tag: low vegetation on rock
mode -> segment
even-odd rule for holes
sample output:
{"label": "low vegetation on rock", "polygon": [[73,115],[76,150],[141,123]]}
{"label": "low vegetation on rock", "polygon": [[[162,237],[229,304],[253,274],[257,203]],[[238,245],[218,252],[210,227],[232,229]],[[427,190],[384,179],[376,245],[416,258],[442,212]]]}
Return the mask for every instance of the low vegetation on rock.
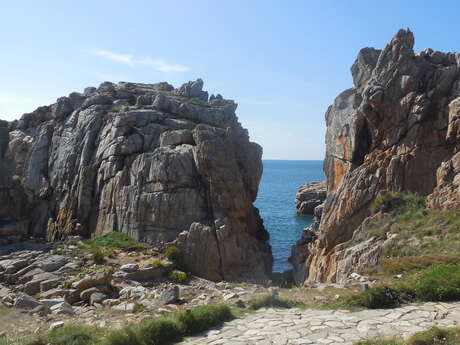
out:
{"label": "low vegetation on rock", "polygon": [[460,342],[460,327],[456,328],[444,329],[434,327],[429,330],[415,333],[410,338],[405,341],[401,339],[397,338],[387,339],[373,339],[362,341],[355,343],[355,345],[458,345]]}
{"label": "low vegetation on rock", "polygon": [[168,276],[170,281],[177,283],[184,283],[187,279],[187,274],[184,272],[177,270],[172,270],[174,271],[170,272],[169,276]]}
{"label": "low vegetation on rock", "polygon": [[392,308],[397,307],[403,303],[417,302],[422,301],[428,302],[449,301],[460,300],[460,264],[440,264],[425,269],[408,277],[397,283],[393,287],[385,286],[374,286],[365,291],[353,295],[338,303],[340,306],[349,307],[361,307],[373,309],[384,308]]}
{"label": "low vegetation on rock", "polygon": [[91,240],[84,241],[84,248],[90,249],[103,248],[104,250],[113,249],[136,250],[141,249],[150,248],[151,246],[145,243],[138,242],[129,236],[121,232],[109,232],[109,233]]}
{"label": "low vegetation on rock", "polygon": [[255,310],[263,308],[290,308],[299,307],[303,306],[303,303],[294,300],[286,299],[278,297],[271,295],[265,295],[257,298],[249,303],[249,308]]}

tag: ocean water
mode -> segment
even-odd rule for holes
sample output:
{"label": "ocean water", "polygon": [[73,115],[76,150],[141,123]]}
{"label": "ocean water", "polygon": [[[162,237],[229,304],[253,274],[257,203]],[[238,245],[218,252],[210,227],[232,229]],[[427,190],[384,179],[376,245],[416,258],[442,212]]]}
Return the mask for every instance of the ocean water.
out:
{"label": "ocean water", "polygon": [[258,197],[254,205],[259,208],[265,227],[270,234],[270,243],[272,246],[274,261],[273,272],[281,272],[292,267],[288,261],[291,251],[291,247],[300,237],[302,230],[313,221],[313,216],[300,216],[296,215],[296,210],[294,201],[298,186],[313,181],[321,181],[325,178],[322,169],[323,161],[298,161],[276,160],[263,160],[264,171],[259,189]]}

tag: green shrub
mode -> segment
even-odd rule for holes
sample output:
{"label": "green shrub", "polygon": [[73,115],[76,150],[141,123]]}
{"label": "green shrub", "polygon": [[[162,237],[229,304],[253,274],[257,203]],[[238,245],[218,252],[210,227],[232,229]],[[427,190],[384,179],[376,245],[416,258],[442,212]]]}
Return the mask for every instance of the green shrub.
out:
{"label": "green shrub", "polygon": [[91,256],[92,260],[97,264],[101,264],[105,262],[105,254],[103,250],[99,248],[96,248],[92,251]]}
{"label": "green shrub", "polygon": [[390,192],[385,192],[379,194],[375,199],[371,205],[371,210],[375,213],[380,211],[388,213],[400,214],[413,211],[417,211],[425,208],[425,198],[414,194]]}
{"label": "green shrub", "polygon": [[389,308],[398,307],[402,302],[425,301],[429,301],[433,302],[440,301],[445,301],[460,300],[460,264],[443,264],[439,265],[435,265],[405,279],[392,289],[386,286],[373,287],[365,291],[361,292],[351,296],[343,302],[343,306],[362,307],[374,309],[377,308]]}
{"label": "green shrub", "polygon": [[13,181],[19,183],[22,181],[22,177],[18,175],[13,175],[12,178]]}
{"label": "green shrub", "polygon": [[51,331],[45,336],[44,340],[44,344],[61,345],[95,345],[100,343],[103,332],[100,328],[83,325],[65,325],[64,327],[56,329]]}
{"label": "green shrub", "polygon": [[158,345],[169,344],[175,340],[179,340],[182,336],[181,326],[177,320],[165,317],[156,318],[145,320],[136,325],[127,326],[123,329],[111,332],[107,337],[105,345]]}
{"label": "green shrub", "polygon": [[401,304],[401,299],[397,291],[391,288],[384,286],[379,286],[377,287],[372,287],[367,290],[352,296],[347,300],[346,304],[356,307],[363,307],[372,309],[385,308],[392,308],[397,307]]}
{"label": "green shrub", "polygon": [[447,301],[460,299],[460,265],[456,264],[449,264],[445,265],[436,265],[423,271],[415,280],[413,284],[413,288],[416,298],[423,301]]}
{"label": "green shrub", "polygon": [[119,330],[115,330],[111,332],[107,335],[105,341],[102,343],[105,345],[143,345],[139,337],[139,334],[135,326],[128,326]]}
{"label": "green shrub", "polygon": [[407,345],[458,345],[460,342],[460,328],[441,329],[434,327],[426,331],[418,332],[412,335],[407,341]]}
{"label": "green shrub", "polygon": [[215,327],[223,323],[223,322],[231,320],[233,317],[232,313],[229,307],[224,305],[203,305],[183,312],[178,315],[178,320],[181,325],[182,330],[184,334],[191,335],[204,331],[210,328]]}
{"label": "green shrub", "polygon": [[170,281],[177,283],[184,283],[187,279],[187,274],[184,272],[177,270],[173,270],[169,275],[168,277]]}
{"label": "green shrub", "polygon": [[155,259],[151,262],[150,266],[157,269],[163,267],[164,267],[164,266],[163,262],[159,259]]}
{"label": "green shrub", "polygon": [[272,296],[273,295],[265,295],[267,296],[262,296],[254,300],[249,303],[249,308],[256,310],[262,308],[286,308],[301,307],[303,303],[296,301],[290,300]]}
{"label": "green shrub", "polygon": [[136,105],[137,101],[137,96],[133,94],[133,95],[130,96],[128,101],[129,105],[133,105],[132,106]]}
{"label": "green shrub", "polygon": [[184,267],[183,259],[181,251],[178,247],[173,246],[166,248],[165,254],[166,258],[173,262],[178,268],[183,269]]}

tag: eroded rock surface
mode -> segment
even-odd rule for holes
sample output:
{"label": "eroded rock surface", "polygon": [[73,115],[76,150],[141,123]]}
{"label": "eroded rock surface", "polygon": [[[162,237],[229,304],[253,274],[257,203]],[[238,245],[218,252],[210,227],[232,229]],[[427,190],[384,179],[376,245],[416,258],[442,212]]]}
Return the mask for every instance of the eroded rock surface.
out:
{"label": "eroded rock surface", "polygon": [[297,214],[304,215],[302,214],[314,215],[315,211],[315,208],[323,203],[326,197],[326,182],[311,182],[300,186],[296,195],[295,201]]}
{"label": "eroded rock surface", "polygon": [[[319,231],[310,243],[304,244],[303,255],[306,259],[303,268],[306,272],[304,281],[341,281],[341,267],[347,266],[345,250],[351,250],[343,244],[350,240],[365,218],[370,215],[369,204],[381,191],[411,192],[427,196],[430,207],[457,208],[460,200],[458,188],[459,157],[457,153],[459,126],[458,98],[460,94],[460,53],[443,53],[429,49],[417,53],[413,51],[414,37],[409,29],[399,31],[387,46],[382,50],[367,48],[361,50],[352,68],[354,87],[341,93],[327,111],[326,116],[327,129],[326,140],[325,174],[327,181],[327,194]],[[364,257],[360,253],[374,257],[373,244],[366,248],[355,248],[353,262],[360,262]]]}
{"label": "eroded rock surface", "polygon": [[[261,147],[249,141],[248,133],[240,124],[235,114],[236,104],[219,96],[211,96],[209,101],[201,80],[185,84],[177,90],[167,83],[149,84],[125,83],[114,84],[106,82],[95,88],[88,88],[82,93],[73,93],[66,97],[59,98],[55,104],[38,108],[32,113],[23,115],[18,122],[0,122],[0,237],[19,240],[23,236],[41,236],[51,240],[59,240],[71,235],[96,236],[112,231],[120,231],[128,234],[137,240],[155,243],[175,241],[181,233],[179,245],[184,249],[186,262],[193,273],[213,280],[234,279],[247,275],[263,277],[271,271],[272,261],[267,232],[264,228],[257,209],[253,206],[262,172]],[[206,253],[201,266],[191,264],[201,253]]]}

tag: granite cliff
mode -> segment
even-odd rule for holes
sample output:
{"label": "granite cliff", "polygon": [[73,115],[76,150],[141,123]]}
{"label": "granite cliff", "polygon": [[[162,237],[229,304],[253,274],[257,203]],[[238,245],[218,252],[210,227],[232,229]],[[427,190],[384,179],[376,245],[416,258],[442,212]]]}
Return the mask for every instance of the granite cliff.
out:
{"label": "granite cliff", "polygon": [[364,267],[377,259],[384,243],[372,241],[352,247],[346,245],[356,233],[365,231],[370,215],[369,205],[379,193],[386,191],[415,193],[427,197],[428,206],[435,208],[458,208],[460,200],[459,190],[460,158],[458,141],[460,132],[460,53],[444,53],[427,49],[417,53],[413,51],[414,37],[409,29],[399,31],[384,49],[365,48],[361,50],[351,69],[354,87],[341,93],[326,112],[326,153],[324,168],[327,181],[327,195],[318,231],[307,230],[293,250],[296,282],[301,283],[316,281],[334,282],[342,280],[354,270]]}
{"label": "granite cliff", "polygon": [[264,277],[271,271],[272,257],[267,234],[257,209],[253,206],[262,172],[261,147],[249,141],[248,133],[239,123],[235,114],[237,104],[219,95],[208,97],[208,93],[202,90],[203,82],[199,80],[185,84],[176,89],[167,83],[148,84],[103,82],[98,88],[88,88],[82,93],[75,92],[51,105],[41,107],[13,122],[0,121],[0,240],[18,240],[25,236],[43,237],[50,241],[65,239],[68,235],[97,236],[112,231],[121,231],[138,240],[153,243],[173,243],[182,249],[187,268],[194,274],[213,280]]}

